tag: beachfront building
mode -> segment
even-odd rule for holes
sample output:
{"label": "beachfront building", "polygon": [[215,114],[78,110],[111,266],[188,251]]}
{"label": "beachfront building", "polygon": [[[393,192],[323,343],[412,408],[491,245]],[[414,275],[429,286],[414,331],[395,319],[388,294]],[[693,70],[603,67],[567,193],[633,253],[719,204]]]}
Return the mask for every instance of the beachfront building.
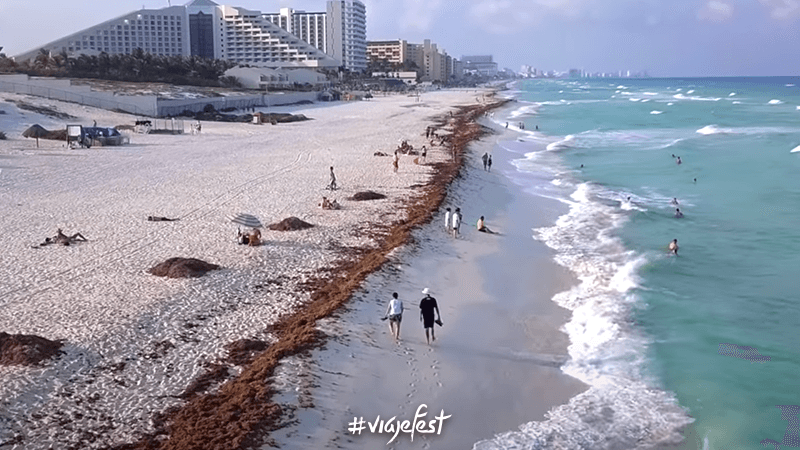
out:
{"label": "beachfront building", "polygon": [[368,43],[367,52],[370,62],[386,62],[398,65],[403,65],[411,67],[417,66],[419,79],[424,82],[446,82],[455,74],[458,61],[454,59],[443,50],[439,50],[437,45],[426,39],[422,44],[413,44],[401,39],[392,41],[372,41]]}
{"label": "beachfront building", "polygon": [[475,75],[486,77],[495,77],[498,73],[498,67],[497,63],[493,62],[493,55],[474,55],[472,56],[462,56],[461,60],[464,65],[464,71],[467,73],[471,73]]}
{"label": "beachfront building", "polygon": [[281,8],[279,13],[266,14],[262,15],[268,20],[313,46],[325,53],[327,45],[327,12],[309,12],[297,10],[290,8]]}
{"label": "beachfront building", "polygon": [[221,5],[209,0],[194,0],[183,6],[174,6],[158,9],[144,9],[126,14],[50,43],[18,56],[16,61],[33,60],[42,48],[49,50],[52,54],[65,52],[69,55],[124,54],[130,54],[139,49],[152,54],[170,56],[176,55],[223,59],[242,64],[265,67],[338,67],[340,62],[265,18],[261,12]]}
{"label": "beachfront building", "polygon": [[326,53],[331,57],[341,62],[342,67],[347,71],[358,72],[365,70],[367,66],[366,13],[365,5],[359,0],[328,0],[327,5],[327,22]]}
{"label": "beachfront building", "polygon": [[289,88],[309,87],[315,89],[326,86],[329,84],[326,76],[314,70],[308,69],[278,69],[262,67],[237,67],[229,69],[225,72],[225,76],[230,76],[234,77],[241,83],[243,87],[250,89],[269,90],[281,90]]}

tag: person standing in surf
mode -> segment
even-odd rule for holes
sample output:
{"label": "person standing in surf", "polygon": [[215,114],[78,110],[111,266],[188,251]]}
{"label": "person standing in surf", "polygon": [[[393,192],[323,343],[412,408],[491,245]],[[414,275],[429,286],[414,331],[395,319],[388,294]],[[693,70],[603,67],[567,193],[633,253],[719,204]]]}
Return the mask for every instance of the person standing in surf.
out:
{"label": "person standing in surf", "polygon": [[[434,324],[442,325],[441,317],[436,299],[431,296],[429,288],[424,288],[422,292],[425,296],[420,302],[420,321],[422,321],[425,331],[427,343],[430,345],[431,341],[435,341]],[[433,319],[436,315],[437,319]],[[434,310],[436,314],[434,315]]]}
{"label": "person standing in surf", "polygon": [[679,247],[678,245],[678,241],[677,239],[673,239],[673,241],[669,243],[669,244],[668,248],[671,253],[677,256]]}

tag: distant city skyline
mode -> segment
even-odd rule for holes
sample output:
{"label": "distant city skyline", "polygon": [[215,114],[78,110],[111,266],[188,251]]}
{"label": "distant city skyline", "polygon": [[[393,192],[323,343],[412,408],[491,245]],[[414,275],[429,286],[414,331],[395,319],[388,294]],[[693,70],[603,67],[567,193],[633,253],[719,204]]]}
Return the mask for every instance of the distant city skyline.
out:
{"label": "distant city skyline", "polygon": [[[796,58],[796,48],[800,40],[800,0],[673,0],[667,3],[651,0],[476,0],[449,2],[442,0],[363,0],[367,8],[367,40],[405,39],[417,43],[429,38],[455,57],[465,54],[492,54],[500,67],[518,71],[523,64],[545,71],[567,71],[578,68],[590,73],[646,72],[652,76],[743,76],[800,75],[800,59]],[[169,6],[168,0],[117,0],[113,2],[95,2],[87,0],[38,1],[4,0],[0,5],[0,44],[7,55],[12,56],[31,50],[61,37],[141,8],[159,8]],[[273,13],[284,7],[310,11],[325,11],[325,0],[268,1],[230,0],[217,3]],[[172,0],[172,5],[183,5],[185,1]]]}

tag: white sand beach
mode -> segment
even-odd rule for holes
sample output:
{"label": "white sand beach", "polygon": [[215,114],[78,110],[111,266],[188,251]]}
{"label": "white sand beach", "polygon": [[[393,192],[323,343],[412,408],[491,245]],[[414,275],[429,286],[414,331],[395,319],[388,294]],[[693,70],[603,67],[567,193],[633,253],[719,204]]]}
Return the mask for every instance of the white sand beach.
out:
{"label": "white sand beach", "polygon": [[[10,139],[0,141],[0,234],[5,251],[0,256],[0,331],[12,334],[30,334],[64,342],[64,354],[40,367],[0,366],[0,444],[10,448],[102,448],[132,442],[154,429],[154,416],[184,402],[178,397],[192,380],[226,356],[225,344],[244,338],[271,342],[270,325],[307,302],[309,293],[302,283],[321,275],[353,250],[374,245],[370,229],[404,220],[406,200],[414,197],[433,172],[432,165],[414,165],[412,156],[401,156],[399,173],[391,172],[391,158],[372,156],[377,151],[391,154],[402,139],[419,149],[425,142],[425,129],[434,117],[475,101],[475,92],[424,93],[420,102],[413,97],[391,96],[355,103],[339,103],[326,108],[292,108],[314,120],[274,126],[203,122],[202,135],[131,135],[130,146],[67,149],[63,142],[25,139],[19,134],[35,122],[49,129],[63,128],[67,123],[106,126],[134,123],[135,117],[77,105],[12,94],[0,94],[0,128]],[[263,230],[264,246],[249,247],[236,244],[236,226],[225,217],[239,212],[253,214],[266,225],[294,216],[315,225],[312,229],[290,232]],[[168,279],[151,276],[146,269],[171,257],[197,258],[222,267],[199,279]],[[69,246],[35,247],[59,228],[68,234],[79,232],[89,240]],[[51,107],[76,118],[56,119],[18,108],[11,100]],[[387,200],[350,202],[345,198],[368,189],[387,195]],[[334,211],[318,208],[323,195],[338,201],[343,209]],[[428,164],[450,158],[439,146],[428,152]],[[334,166],[340,190],[326,192],[330,166]],[[172,222],[149,222],[147,216],[177,218]],[[227,370],[232,378],[240,369],[234,365]]]}

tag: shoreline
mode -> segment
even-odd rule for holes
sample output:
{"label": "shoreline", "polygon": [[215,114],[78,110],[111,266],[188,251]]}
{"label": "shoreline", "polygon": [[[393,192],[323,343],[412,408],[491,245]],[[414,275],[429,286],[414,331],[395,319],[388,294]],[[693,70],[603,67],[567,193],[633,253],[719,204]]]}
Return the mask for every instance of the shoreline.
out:
{"label": "shoreline", "polygon": [[[391,448],[466,448],[528,422],[543,419],[545,413],[585,389],[584,385],[561,372],[560,367],[567,356],[567,336],[558,329],[567,321],[567,312],[551,301],[553,295],[574,285],[574,277],[553,261],[549,249],[531,237],[530,228],[552,222],[565,211],[561,203],[520,193],[512,194],[512,182],[499,172],[516,156],[494,142],[514,139],[518,134],[495,127],[497,134],[472,144],[462,176],[448,188],[447,206],[461,206],[465,213],[463,235],[456,241],[443,235],[441,210],[433,222],[416,231],[415,243],[400,250],[386,267],[371,277],[338,319],[321,327],[333,340],[327,346],[286,362],[278,375],[282,400],[292,412],[286,428],[275,433],[275,445],[285,449],[319,448],[367,449],[385,445],[392,435],[346,434],[348,424],[356,415],[369,421],[397,416],[398,420],[411,419],[420,403],[429,406],[428,420],[441,411],[453,415],[441,436],[417,436],[412,443],[406,434]],[[417,320],[416,302],[423,287],[430,287],[438,300],[445,326],[436,328],[438,340],[428,347]],[[393,343],[385,322],[379,322],[391,292],[398,291],[406,307],[399,343]],[[500,235],[486,235],[475,230],[473,216],[485,215],[490,228],[502,231]],[[494,151],[495,163],[491,174],[481,170],[479,156],[485,151]],[[530,207],[536,207],[535,221],[530,221]]]}

